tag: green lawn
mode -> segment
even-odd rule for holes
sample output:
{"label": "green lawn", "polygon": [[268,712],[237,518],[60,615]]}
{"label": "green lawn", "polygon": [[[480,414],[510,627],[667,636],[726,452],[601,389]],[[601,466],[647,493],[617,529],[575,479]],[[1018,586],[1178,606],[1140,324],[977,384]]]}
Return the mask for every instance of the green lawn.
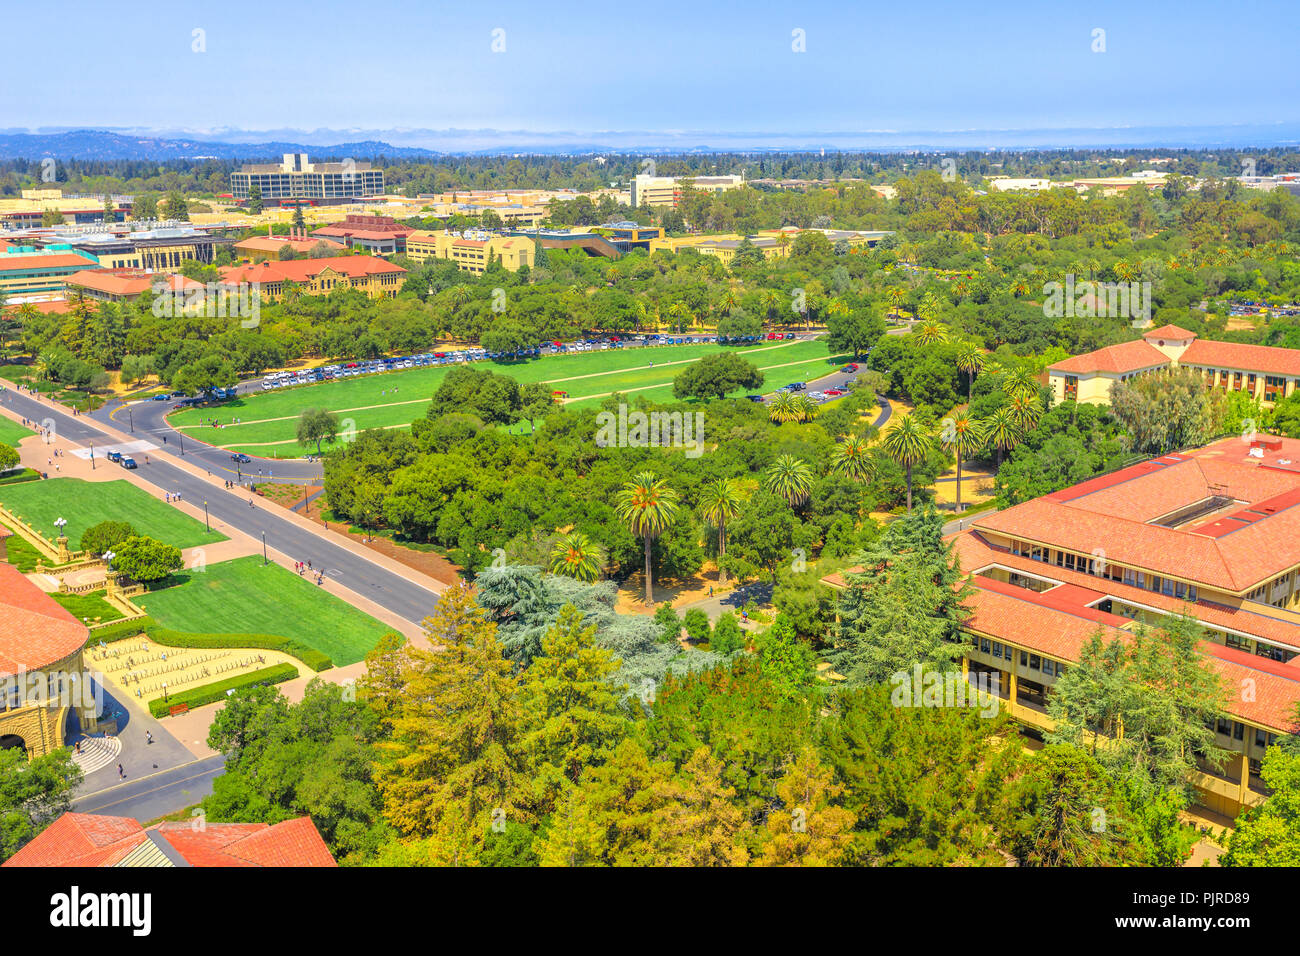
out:
{"label": "green lawn", "polygon": [[[294,442],[298,414],[306,407],[327,407],[359,429],[404,426],[423,415],[432,395],[451,366],[437,366],[370,375],[251,395],[216,408],[186,410],[169,416],[169,423],[206,442],[266,457],[297,457],[316,448]],[[671,382],[691,361],[723,351],[734,351],[767,372],[763,391],[830,372],[846,357],[830,356],[824,339],[815,341],[763,342],[740,349],[714,345],[668,346],[559,355],[513,363],[475,363],[524,383],[543,382],[568,392],[574,404],[596,404],[613,391],[646,396],[659,401],[671,400]],[[225,424],[218,429],[202,423],[212,417]],[[242,420],[239,425],[229,424],[235,416]]]}
{"label": "green lawn", "polygon": [[35,570],[38,561],[42,560],[42,554],[25,539],[14,533],[4,541],[2,547],[5,554],[5,560],[16,567],[21,573],[29,573]]}
{"label": "green lawn", "polygon": [[0,416],[0,444],[6,444],[15,447],[22,439],[34,434],[31,430],[17,423],[6,417]]}
{"label": "green lawn", "polygon": [[62,477],[42,481],[0,486],[0,503],[52,541],[58,536],[53,521],[62,516],[68,523],[65,529],[71,549],[77,550],[82,533],[88,528],[105,520],[125,520],[140,533],[182,549],[226,540],[225,536],[215,531],[206,531],[203,522],[190,517],[127,481],[91,482],[76,478]]}
{"label": "green lawn", "polygon": [[92,623],[113,621],[123,617],[122,612],[105,601],[102,592],[92,592],[85,594],[68,594],[52,593],[50,597],[80,620]]}
{"label": "green lawn", "polygon": [[298,641],[328,655],[337,667],[360,661],[391,628],[331,595],[308,579],[276,564],[263,566],[261,556],[250,556],[207,565],[205,572],[187,571],[174,576],[180,583],[134,599],[163,627],[191,633],[258,633],[276,635]]}

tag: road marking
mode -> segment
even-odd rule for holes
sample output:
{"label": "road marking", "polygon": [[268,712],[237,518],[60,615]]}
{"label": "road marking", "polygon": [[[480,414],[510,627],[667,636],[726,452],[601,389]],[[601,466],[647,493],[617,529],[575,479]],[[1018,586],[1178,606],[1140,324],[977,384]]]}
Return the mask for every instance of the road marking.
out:
{"label": "road marking", "polygon": [[[78,812],[93,812],[119,805],[133,799],[143,797],[202,777],[213,771],[208,770],[133,795],[111,803],[99,805],[89,811],[83,810]],[[200,762],[202,760],[196,760],[176,767],[143,777],[136,781],[130,781],[87,795],[84,799],[88,799],[99,794],[108,793],[141,781],[151,779]],[[224,764],[217,767],[212,770],[224,769]]]}

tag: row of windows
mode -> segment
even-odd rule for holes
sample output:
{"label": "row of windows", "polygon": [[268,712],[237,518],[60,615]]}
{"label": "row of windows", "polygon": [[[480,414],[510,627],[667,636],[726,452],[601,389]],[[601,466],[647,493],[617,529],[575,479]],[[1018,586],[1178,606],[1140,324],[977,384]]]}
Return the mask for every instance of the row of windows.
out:
{"label": "row of windows", "polygon": [[[1053,677],[1060,676],[1065,670],[1064,664],[1021,650],[1019,654],[1021,666],[1031,670],[1038,671],[1046,676]],[[979,648],[981,652],[988,654],[995,658],[1003,659],[1009,662],[1014,662],[1015,650],[1013,646],[981,637],[979,643]]]}

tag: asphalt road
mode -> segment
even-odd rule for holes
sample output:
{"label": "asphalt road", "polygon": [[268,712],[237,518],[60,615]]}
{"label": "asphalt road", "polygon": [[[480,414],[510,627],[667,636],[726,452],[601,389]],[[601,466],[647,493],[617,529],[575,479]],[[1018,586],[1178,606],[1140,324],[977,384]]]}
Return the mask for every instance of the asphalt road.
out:
{"label": "asphalt road", "polygon": [[[206,500],[211,519],[226,523],[259,540],[264,533],[266,546],[288,556],[290,560],[310,560],[315,568],[323,568],[335,582],[367,598],[409,622],[417,623],[434,611],[437,594],[278,515],[276,506],[262,505],[249,492],[228,491],[170,463],[170,442],[167,449],[149,453],[149,464],[137,455],[139,466],[135,473],[157,489],[160,498],[164,492],[180,492],[183,499],[197,505]],[[53,418],[57,436],[85,446],[94,445],[98,467],[119,467],[99,457],[100,452],[120,443],[98,429],[97,423],[84,416],[72,416],[30,396],[7,388],[0,401],[26,418],[39,422]],[[213,470],[218,479],[225,476]]]}
{"label": "asphalt road", "polygon": [[167,769],[151,775],[137,778],[74,800],[72,806],[74,812],[133,817],[140,821],[149,821],[178,811],[197,803],[212,792],[214,779],[225,771],[225,757],[219,754]]}

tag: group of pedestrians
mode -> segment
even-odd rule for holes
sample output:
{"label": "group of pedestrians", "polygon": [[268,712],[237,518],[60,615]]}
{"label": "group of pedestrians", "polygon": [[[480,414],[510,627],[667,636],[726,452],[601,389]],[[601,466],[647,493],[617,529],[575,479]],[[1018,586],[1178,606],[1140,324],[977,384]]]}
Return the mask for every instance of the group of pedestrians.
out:
{"label": "group of pedestrians", "polygon": [[181,494],[178,492],[166,493],[165,491],[164,496],[165,502],[170,503],[175,503],[181,501]]}
{"label": "group of pedestrians", "polygon": [[300,576],[307,574],[315,577],[318,586],[323,586],[323,579],[324,569],[314,569],[310,560],[305,562],[299,561],[295,561],[295,569]]}

